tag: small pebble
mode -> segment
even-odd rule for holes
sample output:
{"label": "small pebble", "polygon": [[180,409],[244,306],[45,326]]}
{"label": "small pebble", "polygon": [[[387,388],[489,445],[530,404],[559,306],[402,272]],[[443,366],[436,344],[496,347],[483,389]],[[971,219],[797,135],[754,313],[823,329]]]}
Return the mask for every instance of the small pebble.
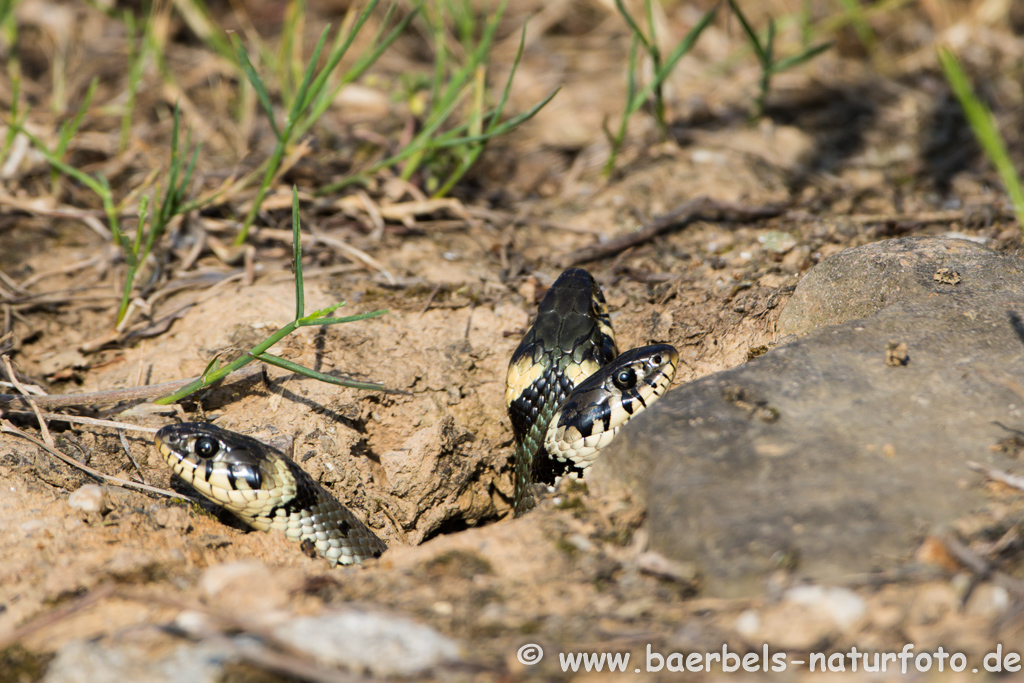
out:
{"label": "small pebble", "polygon": [[26,535],[30,535],[44,528],[45,526],[45,521],[40,519],[30,519],[20,524],[19,527]]}
{"label": "small pebble", "polygon": [[865,601],[858,595],[849,589],[838,587],[828,587],[817,585],[806,585],[790,588],[783,598],[788,602],[804,606],[823,615],[828,615],[840,630],[845,631],[854,625],[866,614],[867,608]]}
{"label": "small pebble", "polygon": [[70,494],[68,498],[68,503],[71,508],[86,513],[101,513],[109,509],[105,498],[105,494],[102,488],[95,484],[86,484]]}
{"label": "small pebble", "polygon": [[778,254],[784,254],[797,245],[797,241],[795,237],[789,233],[781,231],[771,230],[759,236],[758,241],[769,251]]}
{"label": "small pebble", "polygon": [[737,618],[734,626],[737,632],[743,636],[749,638],[754,638],[761,627],[761,618],[756,610],[749,609],[742,612]]}

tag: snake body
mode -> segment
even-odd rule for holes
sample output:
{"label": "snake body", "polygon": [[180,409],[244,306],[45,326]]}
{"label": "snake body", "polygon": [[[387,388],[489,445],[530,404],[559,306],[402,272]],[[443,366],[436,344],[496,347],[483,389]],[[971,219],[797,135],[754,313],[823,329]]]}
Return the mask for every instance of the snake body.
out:
{"label": "snake body", "polygon": [[[513,355],[507,375],[506,401],[515,437],[515,513],[517,517],[535,505],[533,484],[554,484],[560,476],[582,473],[630,417],[649,405],[668,389],[679,358],[674,348],[661,344],[632,349],[619,356],[603,293],[590,274],[581,269],[569,269],[554,282],[539,307],[538,317]],[[203,422],[169,425],[156,432],[155,445],[175,474],[198,492],[257,530],[281,530],[291,539],[311,543],[332,565],[357,563],[380,555],[387,547],[383,541],[282,451],[251,438]]]}
{"label": "snake body", "polygon": [[671,345],[659,344],[636,348],[619,356],[603,292],[592,276],[585,269],[568,269],[555,280],[540,303],[536,321],[523,337],[510,362],[506,380],[506,403],[515,438],[515,468],[514,515],[519,516],[535,506],[534,484],[554,485],[565,474],[579,475],[590,465],[599,450],[609,444],[625,421],[663,395],[672,381],[679,355]]}

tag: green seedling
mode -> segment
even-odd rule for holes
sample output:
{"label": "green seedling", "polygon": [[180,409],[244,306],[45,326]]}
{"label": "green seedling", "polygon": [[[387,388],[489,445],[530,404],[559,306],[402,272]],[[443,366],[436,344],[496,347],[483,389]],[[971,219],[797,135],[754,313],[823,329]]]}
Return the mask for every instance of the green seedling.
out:
{"label": "green seedling", "polygon": [[[428,22],[435,50],[434,69],[419,131],[401,150],[338,182],[321,188],[317,194],[326,195],[367,179],[383,169],[401,167],[401,178],[408,180],[421,170],[427,177],[423,185],[435,198],[447,194],[477,160],[489,141],[514,129],[534,116],[558,93],[557,88],[528,110],[506,120],[501,119],[524,48],[526,25],[522,30],[519,46],[500,98],[493,108],[487,109],[486,75],[496,29],[506,7],[503,1],[478,32],[467,5],[460,8],[456,15],[460,44],[465,57],[462,65],[451,67],[451,52],[446,45],[445,4],[436,7]],[[467,110],[464,120],[452,124],[458,112]]]}
{"label": "green seedling", "polygon": [[17,129],[27,137],[54,169],[85,185],[101,199],[114,242],[120,247],[128,268],[116,320],[118,324],[123,320],[130,300],[136,273],[151,251],[153,246],[173,217],[187,210],[183,197],[191,180],[199,149],[195,149],[188,164],[184,164],[178,148],[180,112],[176,106],[172,133],[171,159],[166,189],[159,205],[150,218],[150,226],[147,232],[144,225],[149,202],[140,202],[140,222],[133,241],[121,229],[119,218],[131,196],[119,203],[115,202],[113,192],[105,176],[101,174],[91,176],[67,164],[55,150],[51,150],[40,140],[17,124]]}
{"label": "green seedling", "polygon": [[[68,146],[79,129],[85,114],[91,105],[98,83],[98,78],[93,78],[86,93],[82,104],[72,118],[61,125],[58,131],[58,141],[53,153],[57,158],[64,160]],[[59,171],[55,168],[51,168],[51,194],[55,197],[59,195]]]}
{"label": "green seedling", "polygon": [[735,0],[728,0],[728,4],[740,23],[757,58],[761,68],[761,75],[758,94],[755,100],[754,119],[763,116],[772,77],[777,74],[800,65],[829,49],[833,44],[832,40],[807,47],[794,55],[776,60],[775,49],[776,23],[770,19],[765,38],[761,39],[747,20]]}
{"label": "green seedling", "polygon": [[322,69],[316,69],[331,27],[325,27],[315,47],[295,93],[284,126],[278,126],[267,88],[257,72],[240,40],[234,35],[230,36],[238,62],[255,91],[276,138],[275,148],[266,164],[260,187],[235,242],[236,246],[243,244],[262,204],[281,168],[287,149],[309,129],[326,111],[338,90],[363,74],[398,36],[419,11],[419,4],[385,36],[380,38],[383,28],[379,32],[373,48],[362,55],[357,61],[331,88],[328,81],[380,0],[372,0],[344,32],[339,33]]}
{"label": "green seedling", "polygon": [[169,404],[182,399],[214,383],[251,362],[257,360],[318,380],[346,387],[369,390],[384,390],[381,384],[356,381],[327,375],[269,353],[271,347],[300,327],[330,325],[357,321],[384,315],[387,310],[378,310],[346,317],[329,317],[333,312],[346,304],[341,302],[313,312],[307,316],[304,312],[304,287],[301,257],[301,244],[299,206],[297,188],[292,187],[293,264],[295,277],[296,311],[294,320],[286,325],[244,354],[222,367],[217,358],[212,360],[199,378],[172,394],[155,400],[159,404]]}
{"label": "green seedling", "polygon": [[[665,128],[663,100],[661,94],[662,86],[681,58],[692,49],[700,35],[713,19],[717,8],[708,10],[665,59],[659,52],[655,38],[651,0],[645,0],[646,15],[651,34],[647,36],[627,11],[621,0],[616,0],[616,6],[630,28],[633,35],[628,64],[626,105],[615,133],[606,130],[611,149],[603,170],[604,177],[610,177],[625,139],[629,119],[649,101],[654,100],[654,112],[660,127]],[[651,80],[643,87],[639,87],[639,49],[641,45],[651,58],[654,70]]]}

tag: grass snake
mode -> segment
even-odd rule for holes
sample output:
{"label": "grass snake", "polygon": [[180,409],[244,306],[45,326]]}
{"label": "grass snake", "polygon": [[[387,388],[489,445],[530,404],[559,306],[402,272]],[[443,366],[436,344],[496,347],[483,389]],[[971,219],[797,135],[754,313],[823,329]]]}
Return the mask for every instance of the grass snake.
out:
{"label": "grass snake", "polygon": [[[619,355],[603,294],[588,271],[571,268],[554,281],[540,305],[538,315],[511,359],[506,382],[506,400],[515,438],[515,516],[519,516],[535,505],[534,484],[554,484],[561,475],[582,473],[630,417],[648,406],[668,389],[678,361],[677,350],[663,343],[636,348]],[[204,496],[257,530],[277,529],[295,540],[310,544],[333,565],[358,563],[381,554],[387,545],[286,454],[255,439],[206,423],[191,422],[166,426],[158,431],[154,443],[175,474]]]}

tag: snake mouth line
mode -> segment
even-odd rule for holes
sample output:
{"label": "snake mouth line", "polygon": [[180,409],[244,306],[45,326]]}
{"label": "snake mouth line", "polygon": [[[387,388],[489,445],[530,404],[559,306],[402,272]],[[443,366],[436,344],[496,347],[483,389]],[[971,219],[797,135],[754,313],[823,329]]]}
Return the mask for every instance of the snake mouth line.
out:
{"label": "snake mouth line", "polygon": [[[186,454],[179,452],[172,448],[158,436],[154,442],[159,452],[170,466],[176,475],[185,480],[190,484],[198,467],[198,463],[194,462],[188,458]],[[186,479],[183,473],[188,472],[190,476]]]}

